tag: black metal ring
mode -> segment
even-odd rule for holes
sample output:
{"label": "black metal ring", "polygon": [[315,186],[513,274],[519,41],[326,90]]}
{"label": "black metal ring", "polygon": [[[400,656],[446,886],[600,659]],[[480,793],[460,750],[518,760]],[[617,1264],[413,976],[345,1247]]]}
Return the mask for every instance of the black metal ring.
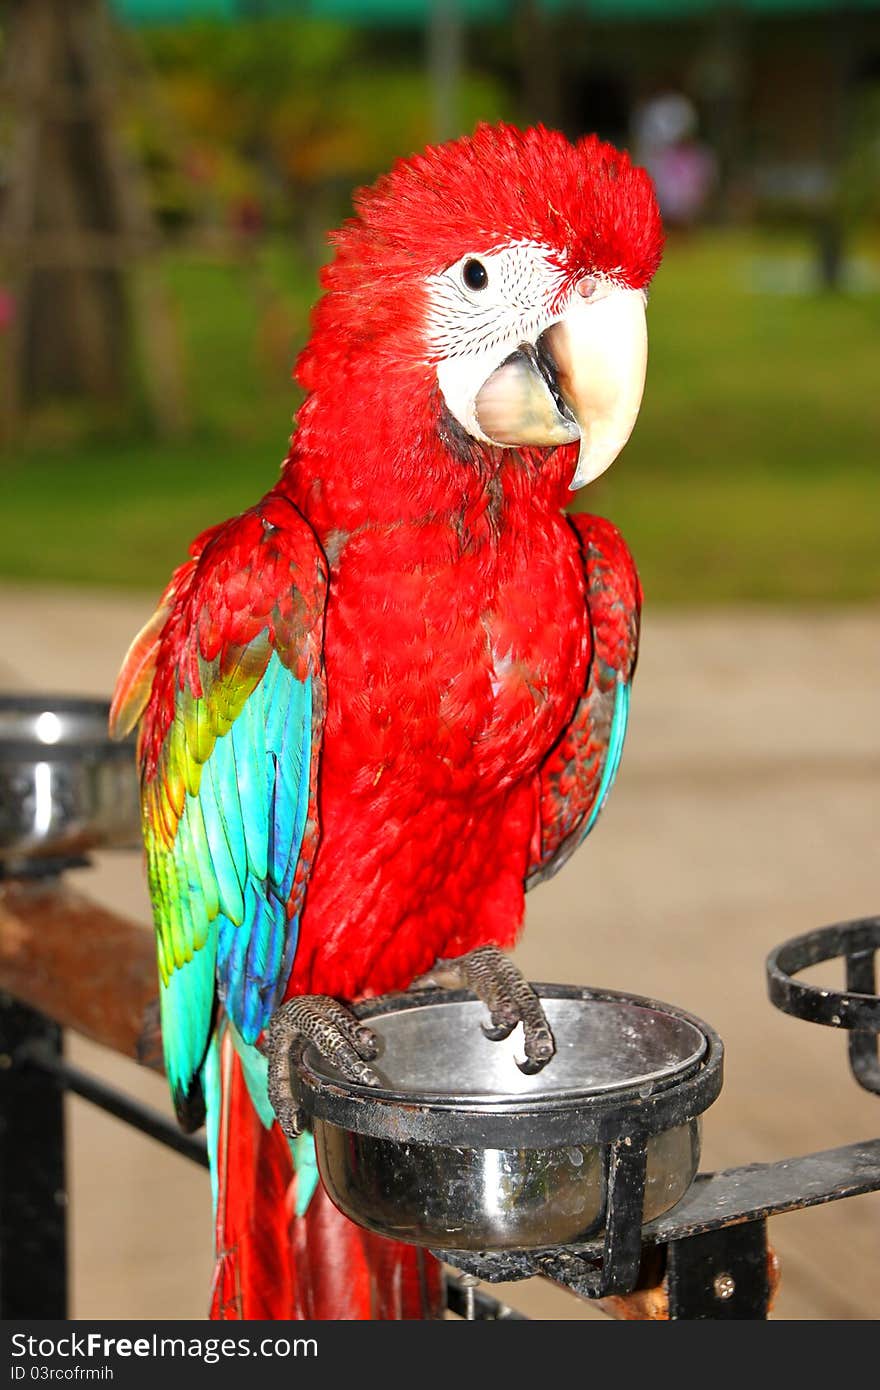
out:
{"label": "black metal ring", "polygon": [[[880,946],[880,918],[872,917],[834,924],[791,939],[774,949],[767,958],[766,966],[769,997],[774,1006],[786,1013],[810,1022],[832,1027],[880,1033],[880,995],[865,990],[865,983],[871,983],[865,969]],[[841,956],[855,963],[855,970],[848,971],[848,980],[854,987],[841,992],[798,981],[791,978],[808,967]]]}
{"label": "black metal ring", "polygon": [[[336,1083],[316,1075],[301,1057],[296,1061],[299,1097],[309,1116],[374,1137],[396,1141],[459,1145],[476,1148],[537,1148],[562,1146],[574,1142],[606,1145],[636,1134],[650,1136],[686,1122],[704,1112],[719,1095],[723,1076],[723,1043],[713,1029],[692,1015],[667,1004],[631,994],[561,985],[535,984],[539,996],[627,1003],[665,1011],[694,1025],[706,1038],[706,1051],[690,1072],[677,1075],[645,1097],[637,1087],[621,1088],[609,1094],[590,1096],[574,1107],[570,1099],[546,1098],[526,1104],[518,1097],[515,1110],[498,1104],[422,1101],[350,1083]],[[356,1016],[367,1019],[389,1011],[419,1007],[430,1001],[458,1002],[476,997],[468,990],[428,990],[385,996],[357,1005]]]}

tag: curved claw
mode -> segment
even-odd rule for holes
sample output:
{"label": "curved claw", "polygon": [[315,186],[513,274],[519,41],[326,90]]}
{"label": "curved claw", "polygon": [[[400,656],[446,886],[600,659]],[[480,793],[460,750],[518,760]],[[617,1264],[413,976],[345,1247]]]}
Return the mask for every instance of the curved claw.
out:
{"label": "curved claw", "polygon": [[545,1023],[532,1027],[524,1023],[526,1059],[522,1062],[516,1062],[519,1069],[524,1075],[534,1075],[541,1071],[555,1054],[555,1041],[549,1026]]}
{"label": "curved claw", "polygon": [[484,1035],[492,1041],[504,1041],[519,1023],[523,1025],[525,1060],[516,1064],[524,1074],[531,1075],[541,1070],[555,1053],[555,1041],[539,998],[517,967],[499,948],[487,944],[456,960],[440,962],[443,974],[471,989],[490,1009],[490,1023],[481,1025]]}
{"label": "curved claw", "polygon": [[493,1020],[491,1024],[481,1024],[481,1029],[485,1037],[491,1041],[504,1041],[511,1033],[516,1026],[516,1022],[508,1023],[497,1023]]}
{"label": "curved claw", "polygon": [[295,1137],[305,1129],[306,1117],[298,1101],[292,1066],[292,1051],[296,1043],[311,1042],[323,1057],[352,1082],[372,1087],[380,1086],[380,1079],[369,1065],[379,1052],[376,1035],[334,999],[324,996],[302,996],[289,1001],[276,1011],[269,1022],[267,1050],[269,1060],[268,1075],[269,1098],[281,1128],[290,1137]]}

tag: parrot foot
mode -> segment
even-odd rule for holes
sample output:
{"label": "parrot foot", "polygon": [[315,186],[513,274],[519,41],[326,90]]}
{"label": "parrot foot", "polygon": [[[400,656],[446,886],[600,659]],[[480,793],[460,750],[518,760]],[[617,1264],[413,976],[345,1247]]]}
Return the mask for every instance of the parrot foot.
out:
{"label": "parrot foot", "polygon": [[378,1055],[376,1036],[336,1000],[326,996],[301,996],[288,1001],[277,1010],[269,1022],[266,1051],[268,1055],[268,1086],[269,1098],[281,1128],[291,1139],[302,1133],[306,1126],[306,1117],[297,1099],[292,1074],[293,1048],[311,1042],[322,1056],[348,1079],[363,1085],[379,1086],[379,1078],[367,1063]]}
{"label": "parrot foot", "polygon": [[470,989],[487,1005],[492,1023],[483,1026],[484,1035],[493,1041],[505,1040],[519,1023],[523,1025],[525,1061],[516,1063],[523,1073],[530,1075],[539,1072],[555,1054],[555,1041],[539,998],[513,961],[495,945],[484,945],[459,958],[438,961],[432,971],[418,983]]}

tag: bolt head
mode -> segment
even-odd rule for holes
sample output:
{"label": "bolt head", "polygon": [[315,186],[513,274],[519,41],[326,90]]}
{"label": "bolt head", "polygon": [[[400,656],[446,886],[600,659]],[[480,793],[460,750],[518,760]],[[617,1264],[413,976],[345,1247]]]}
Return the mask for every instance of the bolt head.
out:
{"label": "bolt head", "polygon": [[716,1276],[713,1285],[714,1294],[719,1300],[724,1301],[728,1300],[733,1296],[736,1287],[734,1278],[728,1273],[722,1273]]}

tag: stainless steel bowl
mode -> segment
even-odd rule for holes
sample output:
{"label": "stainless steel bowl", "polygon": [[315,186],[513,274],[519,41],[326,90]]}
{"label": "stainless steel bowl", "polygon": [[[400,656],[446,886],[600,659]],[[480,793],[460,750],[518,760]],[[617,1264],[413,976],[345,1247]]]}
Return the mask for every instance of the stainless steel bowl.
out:
{"label": "stainless steel bowl", "polygon": [[557,1054],[540,1074],[526,1077],[516,1066],[517,1032],[503,1043],[490,1042],[482,1033],[485,1006],[462,993],[401,996],[362,1009],[381,1042],[377,1068],[383,1084],[379,1090],[349,1084],[311,1047],[305,1047],[297,1069],[302,1102],[313,1123],[320,1174],[334,1203],[355,1221],[380,1234],[431,1247],[463,1250],[529,1250],[594,1238],[604,1228],[609,1144],[613,1140],[648,1136],[643,1220],[667,1211],[685,1194],[697,1170],[700,1147],[699,1113],[714,1097],[679,1101],[706,1065],[710,1044],[705,1024],[655,1001],[555,986],[538,986],[557,1044]]}
{"label": "stainless steel bowl", "polygon": [[132,848],[140,844],[140,817],[132,740],[115,744],[107,734],[108,705],[100,701],[49,696],[6,696],[0,696],[0,858],[8,868],[29,860],[72,857],[98,847]]}

